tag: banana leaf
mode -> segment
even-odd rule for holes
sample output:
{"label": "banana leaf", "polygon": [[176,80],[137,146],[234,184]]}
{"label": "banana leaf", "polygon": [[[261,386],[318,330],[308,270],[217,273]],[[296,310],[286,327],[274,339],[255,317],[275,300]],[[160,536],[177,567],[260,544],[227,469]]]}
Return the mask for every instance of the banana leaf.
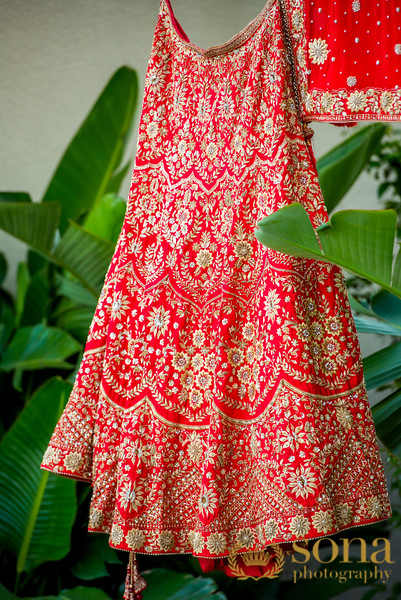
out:
{"label": "banana leaf", "polygon": [[323,156],[317,162],[317,169],[319,177],[319,181],[323,194],[327,211],[330,213],[344,196],[367,165],[372,154],[376,151],[384,135],[388,129],[388,125],[380,123],[376,123],[367,126],[361,129],[331,150]]}
{"label": "banana leaf", "polygon": [[[111,600],[110,596],[100,589],[91,587],[79,586],[69,590],[61,590],[57,596],[45,596],[25,597],[21,600]],[[8,590],[0,583],[0,596],[1,600],[20,600],[22,599]]]}
{"label": "banana leaf", "polygon": [[8,268],[6,259],[5,258],[4,253],[0,253],[0,285],[2,284],[6,276],[7,272],[7,268]]}
{"label": "banana leaf", "polygon": [[25,242],[52,262],[70,272],[97,298],[100,293],[106,271],[112,258],[114,247],[112,243],[97,236],[84,229],[71,221],[70,226],[53,249],[60,212],[60,205],[54,203],[42,204],[35,203],[31,205],[19,204],[0,203],[0,227],[12,235]]}
{"label": "banana leaf", "polygon": [[278,210],[258,222],[255,231],[256,238],[264,245],[274,250],[295,256],[314,259],[339,265],[352,273],[376,283],[401,299],[401,287],[398,283],[397,260],[393,271],[393,250],[396,231],[396,212],[392,210],[346,210],[335,213],[328,222],[315,230],[305,209],[300,203],[294,203]]}
{"label": "banana leaf", "polygon": [[110,181],[121,169],[120,163],[132,128],[134,111],[136,103],[138,85],[135,71],[127,67],[122,67],[112,76],[84,122],[66,150],[42,199],[42,203],[57,202],[61,205],[60,232],[64,233],[68,227],[70,219],[77,221],[82,214],[97,204],[109,188]]}
{"label": "banana leaf", "polygon": [[0,202],[21,202],[23,203],[32,202],[32,200],[28,193],[24,192],[0,192]]}
{"label": "banana leaf", "polygon": [[377,387],[388,383],[401,376],[401,342],[400,342],[384,348],[368,356],[363,359],[363,366],[366,385],[367,389],[373,389]]}
{"label": "banana leaf", "polygon": [[382,335],[401,336],[401,328],[395,326],[389,323],[384,322],[380,320],[371,319],[363,316],[355,315],[354,320],[358,333],[372,333]]}
{"label": "banana leaf", "polygon": [[34,370],[47,368],[70,369],[74,366],[64,360],[80,350],[81,345],[67,333],[57,328],[45,326],[41,323],[32,327],[25,327],[18,330],[15,334],[8,347],[4,353],[0,362],[0,370],[8,372],[14,369],[27,370]]}
{"label": "banana leaf", "polygon": [[50,255],[53,246],[60,219],[61,208],[59,203],[55,202],[44,204],[36,203],[4,202],[0,202],[0,228],[29,245],[33,248],[45,255]]}
{"label": "banana leaf", "polygon": [[372,413],[374,420],[376,432],[379,438],[387,448],[401,460],[401,389],[399,389],[373,406]]}
{"label": "banana leaf", "polygon": [[38,566],[47,561],[61,559],[69,552],[71,531],[76,512],[75,482],[70,479],[54,476],[39,468],[47,444],[73,387],[59,378],[51,378],[34,395],[4,437],[0,445],[0,546],[12,553],[17,559],[17,573],[30,572]]}
{"label": "banana leaf", "polygon": [[55,277],[56,281],[58,294],[72,300],[76,304],[95,308],[98,300],[85,288],[78,282],[67,276],[56,273]]}
{"label": "banana leaf", "polygon": [[80,539],[76,550],[71,553],[71,559],[69,563],[69,570],[78,578],[85,581],[110,575],[106,565],[109,564],[122,564],[115,550],[109,546],[107,536],[100,534],[86,533]]}
{"label": "banana leaf", "polygon": [[97,236],[110,242],[116,244],[122,227],[126,210],[126,202],[120,197],[114,194],[107,194],[95,205],[89,213],[84,222],[84,228]]}
{"label": "banana leaf", "polygon": [[222,592],[217,590],[217,584],[213,579],[204,577],[193,577],[191,574],[172,571],[167,569],[160,568],[148,571],[144,571],[143,574],[149,586],[142,592],[143,596],[143,600],[174,600],[203,600],[209,598],[213,600],[226,600],[226,595]]}
{"label": "banana leaf", "polygon": [[68,270],[79,279],[84,286],[96,297],[99,295],[102,287],[107,269],[111,261],[113,254],[114,248],[113,244],[87,231],[75,223],[71,222],[69,228],[62,237],[51,258],[58,264]]}

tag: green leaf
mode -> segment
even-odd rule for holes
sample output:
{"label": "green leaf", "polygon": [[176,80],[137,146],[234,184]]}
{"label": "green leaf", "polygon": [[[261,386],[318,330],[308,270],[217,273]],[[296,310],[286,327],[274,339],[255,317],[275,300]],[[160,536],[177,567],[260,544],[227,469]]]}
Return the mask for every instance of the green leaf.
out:
{"label": "green leaf", "polygon": [[41,252],[45,254],[49,254],[52,248],[60,218],[60,204],[55,202],[45,204],[33,203],[22,203],[0,202],[0,228]]}
{"label": "green leaf", "polygon": [[258,229],[254,229],[256,238],[264,245],[277,251],[295,256],[325,260],[319,245],[317,236],[305,208],[299,203],[293,203],[276,211],[257,222]]}
{"label": "green leaf", "polygon": [[[110,600],[112,599],[101,589],[89,587],[79,586],[69,590],[63,590],[56,596],[36,596],[32,598],[25,597],[21,600]],[[21,598],[8,591],[0,582],[0,596],[1,600],[20,600]]]}
{"label": "green leaf", "polygon": [[401,342],[400,342],[384,348],[368,356],[363,359],[363,367],[366,384],[368,390],[390,382],[396,378],[401,376]]}
{"label": "green leaf", "polygon": [[28,203],[32,202],[31,198],[29,194],[24,192],[0,192],[0,202],[9,202]]}
{"label": "green leaf", "polygon": [[7,261],[6,261],[4,253],[0,253],[0,285],[2,284],[6,276],[7,272]]}
{"label": "green leaf", "polygon": [[70,479],[50,476],[50,473],[39,468],[46,447],[71,391],[72,386],[58,377],[49,380],[37,391],[3,439],[0,446],[0,545],[17,557],[17,572],[29,572],[46,561],[57,560],[65,556],[70,548],[70,535],[76,512],[75,482]]}
{"label": "green leaf", "polygon": [[107,270],[112,258],[115,246],[107,241],[90,233],[75,223],[71,222],[70,226],[61,239],[53,255],[54,260],[61,266],[67,269],[73,274],[97,297],[101,290]]}
{"label": "green leaf", "polygon": [[15,324],[14,303],[12,298],[5,290],[0,290],[0,321],[1,325],[0,336],[0,354],[2,354],[5,348],[9,338],[14,328]]}
{"label": "green leaf", "polygon": [[388,449],[401,460],[401,389],[399,389],[373,406],[372,413],[374,420],[376,432],[379,438]]}
{"label": "green leaf", "polygon": [[143,574],[149,586],[142,592],[143,596],[143,600],[174,600],[203,600],[207,598],[212,598],[212,600],[226,600],[225,594],[217,591],[217,585],[213,579],[202,577],[194,577],[190,574],[186,573],[181,573],[162,568],[149,571],[144,571]]}
{"label": "green leaf", "polygon": [[85,229],[110,242],[116,244],[122,227],[126,210],[126,202],[121,198],[113,194],[108,194],[102,198],[92,209],[88,215],[83,225]]}
{"label": "green leaf", "polygon": [[21,262],[18,264],[17,275],[17,296],[15,308],[16,308],[16,325],[19,326],[25,302],[25,298],[30,281],[30,276],[28,268],[26,262]]}
{"label": "green leaf", "polygon": [[[80,586],[70,590],[64,590],[59,593],[56,600],[111,600],[110,596],[106,594],[103,590],[96,588]],[[41,600],[37,598],[33,600]]]}
{"label": "green leaf", "polygon": [[121,67],[111,78],[86,119],[65,152],[43,197],[43,203],[58,201],[62,208],[60,229],[62,233],[67,229],[69,219],[77,220],[81,214],[97,204],[105,193],[114,174],[118,169],[127,140],[131,131],[137,95],[137,77],[135,71],[127,67]]}
{"label": "green leaf", "polygon": [[43,324],[39,324],[35,326],[22,328],[17,331],[0,362],[0,369],[8,372],[14,369],[31,370],[50,368],[72,368],[72,365],[63,361],[76,352],[80,351],[80,344],[67,333],[59,329],[52,327],[48,327]]}
{"label": "green leaf", "polygon": [[120,564],[121,562],[117,555],[116,551],[109,546],[107,537],[102,534],[97,535],[93,533],[86,533],[84,537],[80,540],[78,547],[74,552],[72,561],[69,567],[72,573],[81,580],[90,580],[110,575],[108,570],[105,563]]}
{"label": "green leaf", "polygon": [[122,183],[126,175],[131,172],[132,166],[132,162],[130,159],[123,167],[111,177],[108,183],[107,187],[105,191],[106,194],[112,193],[113,194],[118,194]]}
{"label": "green leaf", "polygon": [[[401,289],[391,285],[392,260],[397,218],[396,212],[392,210],[371,211],[359,210],[349,210],[336,212],[327,224],[314,230],[305,208],[299,203],[293,203],[274,212],[257,223],[259,229],[255,229],[255,236],[264,245],[277,251],[295,256],[308,258],[336,264],[359,276],[374,282],[401,298]],[[322,247],[320,251],[317,233]],[[394,275],[393,280],[398,280]]]}
{"label": "green leaf", "polygon": [[323,194],[328,212],[331,212],[343,197],[366,166],[371,156],[377,149],[383,136],[388,129],[388,125],[384,124],[376,123],[367,126],[361,129],[331,150],[317,161],[317,169],[319,177],[319,181]]}
{"label": "green leaf", "polygon": [[384,322],[381,320],[376,320],[362,316],[354,315],[354,321],[357,329],[359,333],[373,333],[383,335],[401,336],[401,329],[389,323]]}
{"label": "green leaf", "polygon": [[97,303],[96,297],[91,293],[80,283],[64,275],[56,274],[56,280],[58,287],[58,294],[72,300],[76,304],[92,307],[95,310]]}
{"label": "green leaf", "polygon": [[[398,335],[401,335],[401,299],[397,297],[385,290],[380,290],[372,296],[370,302],[372,309],[377,316],[389,323],[399,328]],[[395,265],[394,270],[397,269]]]}
{"label": "green leaf", "polygon": [[24,326],[35,325],[45,319],[48,306],[51,299],[49,280],[46,267],[33,275],[26,290],[24,306],[20,321],[20,326]]}
{"label": "green leaf", "polygon": [[57,327],[68,332],[84,344],[87,338],[89,329],[94,313],[95,308],[84,306],[77,306],[67,299],[65,299],[65,303],[61,302],[57,311],[53,315]]}

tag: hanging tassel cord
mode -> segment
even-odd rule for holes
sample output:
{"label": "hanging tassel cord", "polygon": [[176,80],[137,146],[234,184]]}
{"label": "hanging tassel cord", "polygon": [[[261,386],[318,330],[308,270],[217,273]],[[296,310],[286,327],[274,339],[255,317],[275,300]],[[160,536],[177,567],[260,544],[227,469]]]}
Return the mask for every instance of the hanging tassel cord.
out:
{"label": "hanging tassel cord", "polygon": [[127,567],[127,571],[125,583],[125,588],[123,596],[123,600],[143,600],[143,596],[141,592],[146,588],[148,584],[140,572],[138,564],[137,557],[135,552],[129,552],[129,559]]}

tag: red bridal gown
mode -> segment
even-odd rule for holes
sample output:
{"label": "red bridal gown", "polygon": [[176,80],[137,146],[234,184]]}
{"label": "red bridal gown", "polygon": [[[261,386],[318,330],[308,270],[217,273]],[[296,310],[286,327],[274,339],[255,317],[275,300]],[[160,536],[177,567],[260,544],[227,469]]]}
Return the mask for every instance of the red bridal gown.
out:
{"label": "red bridal gown", "polygon": [[[148,69],[136,158],[124,224],[100,296],[73,391],[43,459],[44,469],[92,483],[89,531],[109,533],[112,547],[140,553],[161,554],[188,553],[198,557],[204,571],[218,567],[230,574],[229,555],[242,558],[242,567],[259,561],[263,573],[272,546],[288,549],[293,541],[325,537],[340,531],[388,519],[391,515],[387,487],[364,382],[359,345],[341,269],[328,263],[291,257],[265,248],[253,235],[260,219],[290,202],[302,202],[315,228],[328,219],[316,172],[308,131],[300,119],[342,121],[367,118],[400,119],[399,87],[365,91],[366,78],[356,77],[354,65],[336,79],[330,69],[345,64],[342,53],[330,43],[330,34],[324,0],[312,2],[315,19],[300,0],[288,0],[287,39],[279,0],[269,0],[260,14],[246,28],[223,45],[204,50],[191,43],[176,20],[168,0],[162,0]],[[350,1],[345,20],[351,28],[359,3]],[[396,43],[388,77],[399,67],[400,45]],[[292,83],[291,66],[299,81],[299,102]],[[289,55],[289,38],[294,48],[293,60]],[[340,3],[329,3],[334,12]]]}

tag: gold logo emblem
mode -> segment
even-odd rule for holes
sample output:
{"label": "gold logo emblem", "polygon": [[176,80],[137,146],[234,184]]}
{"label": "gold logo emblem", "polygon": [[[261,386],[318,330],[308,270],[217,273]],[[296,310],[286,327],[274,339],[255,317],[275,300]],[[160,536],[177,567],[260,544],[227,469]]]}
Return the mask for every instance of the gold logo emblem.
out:
{"label": "gold logo emblem", "polygon": [[[242,580],[243,579],[251,578],[255,580],[266,578],[276,578],[283,571],[284,565],[284,553],[280,545],[274,544],[264,551],[251,552],[238,555],[232,555],[228,557],[228,564],[232,572],[232,575]],[[257,566],[262,567],[267,567],[262,575],[257,577],[247,574],[241,563],[247,567]]]}

